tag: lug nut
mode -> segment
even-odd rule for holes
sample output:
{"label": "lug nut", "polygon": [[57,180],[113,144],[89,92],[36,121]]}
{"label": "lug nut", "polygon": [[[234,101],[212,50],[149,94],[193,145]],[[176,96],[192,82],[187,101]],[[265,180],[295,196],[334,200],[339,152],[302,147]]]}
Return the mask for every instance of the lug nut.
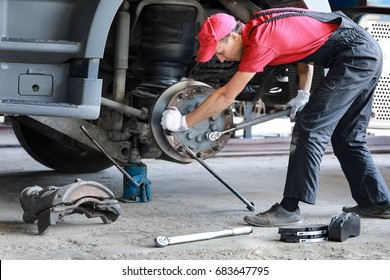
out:
{"label": "lug nut", "polygon": [[217,152],[221,151],[221,149],[220,145],[216,145],[218,146],[214,146],[213,149],[213,150]]}
{"label": "lug nut", "polygon": [[177,100],[182,100],[184,98],[184,94],[182,93],[180,93],[177,98],[179,99]]}
{"label": "lug nut", "polygon": [[209,127],[211,131],[216,131],[218,129],[218,125],[214,123],[212,123],[212,125],[211,123]]}
{"label": "lug nut", "polygon": [[194,135],[190,132],[187,132],[186,134],[186,138],[189,140],[193,140],[194,139]]}
{"label": "lug nut", "polygon": [[200,134],[196,136],[195,140],[198,144],[199,143],[203,142],[204,138],[203,135]]}

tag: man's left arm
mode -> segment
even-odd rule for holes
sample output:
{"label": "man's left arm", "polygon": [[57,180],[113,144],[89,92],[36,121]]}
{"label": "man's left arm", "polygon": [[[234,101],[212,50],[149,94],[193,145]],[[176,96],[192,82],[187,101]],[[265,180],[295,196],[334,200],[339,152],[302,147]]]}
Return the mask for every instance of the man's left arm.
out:
{"label": "man's left arm", "polygon": [[312,64],[302,63],[298,63],[297,67],[298,75],[298,89],[301,90],[308,92],[310,92],[312,81],[314,69],[314,65]]}
{"label": "man's left arm", "polygon": [[297,113],[301,111],[309,100],[310,92],[312,81],[314,66],[311,64],[302,63],[298,63],[297,69],[298,71],[298,92],[296,96],[287,103],[287,106],[291,107],[290,119],[292,121],[296,119]]}

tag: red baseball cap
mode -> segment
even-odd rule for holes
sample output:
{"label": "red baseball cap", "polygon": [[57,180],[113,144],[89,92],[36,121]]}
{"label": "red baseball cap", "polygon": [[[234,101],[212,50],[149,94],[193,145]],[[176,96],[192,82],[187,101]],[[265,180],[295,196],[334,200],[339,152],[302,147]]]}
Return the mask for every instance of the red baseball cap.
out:
{"label": "red baseball cap", "polygon": [[222,39],[232,31],[236,27],[237,22],[233,16],[227,14],[221,13],[217,13],[207,18],[202,26],[198,36],[200,47],[196,57],[196,60],[200,62],[207,62],[212,58],[215,53],[217,47],[218,41]]}

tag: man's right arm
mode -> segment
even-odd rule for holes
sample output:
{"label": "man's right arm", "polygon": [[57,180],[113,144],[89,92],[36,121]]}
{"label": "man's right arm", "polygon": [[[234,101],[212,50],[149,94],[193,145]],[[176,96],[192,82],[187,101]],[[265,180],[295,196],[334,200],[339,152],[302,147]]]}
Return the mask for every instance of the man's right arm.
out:
{"label": "man's right arm", "polygon": [[236,72],[236,73],[227,84],[220,88],[216,90],[204,101],[193,111],[189,113],[186,117],[186,122],[188,127],[190,127],[201,121],[210,117],[222,111],[232,104],[235,99],[242,91],[250,80],[251,80],[256,73],[242,72]]}

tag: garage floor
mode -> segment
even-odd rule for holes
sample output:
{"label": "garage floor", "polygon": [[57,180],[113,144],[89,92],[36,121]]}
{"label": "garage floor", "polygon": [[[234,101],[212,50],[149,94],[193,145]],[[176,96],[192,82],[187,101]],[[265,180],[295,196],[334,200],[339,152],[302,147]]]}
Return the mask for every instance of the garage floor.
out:
{"label": "garage floor", "polygon": [[[197,162],[185,165],[155,160],[143,160],[148,167],[148,177],[152,182],[151,193],[152,201],[145,203],[120,203],[124,213],[114,223],[104,225],[99,218],[89,219],[83,215],[76,214],[65,217],[64,222],[49,227],[49,231],[44,235],[37,235],[37,224],[25,224],[22,219],[23,212],[19,203],[19,194],[24,188],[35,185],[42,186],[63,186],[74,182],[77,178],[99,182],[112,190],[118,198],[122,196],[123,175],[114,167],[95,174],[64,174],[53,171],[37,163],[18,145],[9,129],[0,129],[0,184],[1,188],[0,203],[0,259],[7,260],[64,259],[68,260],[77,259],[95,260],[106,259],[114,260],[121,259],[135,260],[212,259],[218,260],[231,259],[299,260],[390,259],[390,220],[361,219],[361,235],[342,242],[325,241],[317,243],[305,243],[295,244],[280,242],[277,228],[255,228],[252,234],[168,246],[163,248],[154,247],[154,238],[160,235],[171,236],[228,229],[244,226],[243,216],[255,214],[246,209],[246,206]],[[227,182],[233,186],[246,198],[255,204],[257,212],[266,210],[276,202],[280,202],[285,178],[288,159],[287,155],[271,156],[215,158],[207,160],[208,165]],[[345,179],[334,156],[325,154],[323,162],[316,206],[300,204],[304,225],[315,224],[328,224],[332,217],[340,213],[343,205],[354,205]],[[386,181],[390,187],[390,154],[375,154],[374,158]]]}

